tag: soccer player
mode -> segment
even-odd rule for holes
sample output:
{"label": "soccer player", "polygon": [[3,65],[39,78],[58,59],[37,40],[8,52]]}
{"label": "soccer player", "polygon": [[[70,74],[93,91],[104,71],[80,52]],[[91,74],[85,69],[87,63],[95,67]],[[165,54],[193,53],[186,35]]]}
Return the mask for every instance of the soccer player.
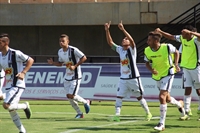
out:
{"label": "soccer player", "polygon": [[[20,118],[16,110],[23,109],[25,112],[27,119],[30,119],[31,115],[31,112],[30,107],[28,102],[23,103],[19,103],[21,95],[25,89],[25,75],[32,65],[34,61],[32,58],[18,50],[13,49],[9,47],[10,40],[8,34],[0,34],[0,69],[2,69],[5,71],[6,89],[7,90],[3,105],[4,109],[8,110],[10,114],[11,118],[18,129],[19,129],[20,133],[26,133],[26,130],[21,122]],[[23,63],[26,63],[25,67],[23,67]]]}
{"label": "soccer player", "polygon": [[123,32],[126,37],[122,40],[122,46],[120,46],[113,42],[111,35],[109,30],[111,22],[107,23],[105,23],[105,29],[107,42],[111,48],[119,54],[120,60],[120,72],[121,74],[118,88],[117,93],[116,101],[115,106],[115,110],[116,110],[114,118],[113,116],[113,121],[120,121],[120,115],[122,104],[122,99],[130,94],[131,94],[137,98],[144,110],[145,110],[146,114],[145,120],[149,121],[152,117],[152,115],[149,110],[146,100],[143,97],[143,92],[144,92],[140,77],[140,75],[138,69],[136,65],[136,57],[137,53],[136,52],[136,47],[135,43],[133,39],[130,35],[125,29],[122,23],[122,22],[118,24],[119,29]]}
{"label": "soccer player", "polygon": [[[165,38],[176,41],[181,42],[182,49],[181,60],[180,66],[183,68],[183,74],[184,82],[183,84],[185,89],[184,98],[184,107],[187,115],[186,116],[181,118],[183,120],[189,119],[189,115],[191,115],[190,105],[191,103],[191,96],[192,88],[196,89],[196,92],[199,97],[199,106],[196,113],[200,115],[200,53],[200,33],[197,32],[196,28],[190,25],[186,25],[181,32],[181,35],[172,35],[163,31],[159,28],[156,29],[156,31],[160,32]],[[197,119],[200,120],[200,117]]]}
{"label": "soccer player", "polygon": [[64,64],[66,67],[66,73],[64,79],[64,88],[66,92],[66,96],[74,109],[77,113],[78,114],[74,117],[77,118],[83,118],[83,113],[80,109],[77,102],[80,102],[84,104],[85,112],[88,113],[89,113],[90,109],[89,100],[86,100],[80,96],[78,94],[79,89],[81,81],[82,75],[81,71],[81,67],[80,65],[87,59],[85,55],[77,48],[70,45],[69,44],[69,38],[66,34],[62,34],[59,39],[59,42],[61,49],[59,49],[58,54],[58,62],[54,62],[51,58],[47,60],[48,64],[50,64],[56,66],[61,66]]}
{"label": "soccer player", "polygon": [[[182,116],[185,116],[185,111],[183,107],[183,101],[178,101],[174,98],[170,96],[171,86],[172,88],[172,83],[174,79],[175,69],[176,69],[176,73],[180,71],[178,64],[179,57],[179,53],[173,45],[169,44],[160,44],[160,40],[162,36],[159,32],[153,31],[148,33],[148,38],[147,43],[149,46],[145,48],[144,55],[145,53],[144,61],[145,59],[147,69],[152,73],[152,77],[155,81],[156,79],[157,86],[160,92],[159,94],[160,108],[160,121],[157,126],[154,127],[155,130],[162,131],[165,129],[165,122],[167,110],[167,103],[170,103],[177,106],[179,110],[182,114]],[[172,54],[174,54],[174,64],[173,63]],[[174,66],[175,63],[175,68],[174,70]]]}

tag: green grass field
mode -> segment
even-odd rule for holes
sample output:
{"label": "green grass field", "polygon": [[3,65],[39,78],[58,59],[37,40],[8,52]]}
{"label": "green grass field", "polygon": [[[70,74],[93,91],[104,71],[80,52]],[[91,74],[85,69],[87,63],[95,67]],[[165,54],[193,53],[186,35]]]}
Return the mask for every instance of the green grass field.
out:
{"label": "green grass field", "polygon": [[[144,121],[145,114],[142,108],[139,104],[139,102],[123,102],[123,105],[121,115],[121,122],[113,122],[109,119],[113,115],[115,111],[114,107],[115,101],[92,101],[91,110],[90,114],[84,114],[84,119],[74,119],[76,113],[72,108],[68,101],[29,101],[33,114],[31,119],[27,120],[24,113],[21,109],[18,112],[25,127],[28,133],[153,133],[157,132],[152,129],[159,121],[159,102],[148,102],[149,106],[154,118],[150,121]],[[193,115],[190,120],[182,121],[178,120],[180,115],[176,107],[168,104],[167,118],[166,123],[166,128],[164,133],[200,133],[200,121],[197,121],[198,115],[197,117],[196,110],[199,104],[195,103],[192,103],[192,107]],[[1,107],[0,110],[0,133],[18,133],[18,129],[17,129],[12,121],[8,112]],[[79,104],[83,112],[84,111],[83,104]]]}

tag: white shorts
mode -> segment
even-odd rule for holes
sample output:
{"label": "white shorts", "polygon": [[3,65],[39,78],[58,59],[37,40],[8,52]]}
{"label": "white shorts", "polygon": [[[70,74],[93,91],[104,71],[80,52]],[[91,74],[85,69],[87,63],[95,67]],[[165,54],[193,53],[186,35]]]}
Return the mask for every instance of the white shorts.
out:
{"label": "white shorts", "polygon": [[4,100],[5,103],[11,104],[15,103],[19,103],[20,99],[21,96],[24,90],[24,88],[16,87],[12,87],[8,90],[7,90],[6,94],[6,98]]}
{"label": "white shorts", "polygon": [[76,79],[78,80],[73,80],[69,81],[65,80],[64,83],[64,87],[66,94],[68,94],[77,95],[80,87],[81,79]]}
{"label": "white shorts", "polygon": [[126,97],[132,95],[136,97],[136,98],[142,96],[144,91],[143,88],[142,83],[141,85],[141,80],[140,78],[136,78],[134,79],[130,79],[124,80],[126,79],[120,79],[119,84],[118,90],[117,92],[117,96],[122,97]]}
{"label": "white shorts", "polygon": [[183,68],[183,83],[184,87],[194,87],[194,89],[200,89],[200,66],[199,66],[195,69],[191,70]]}
{"label": "white shorts", "polygon": [[159,90],[167,90],[169,93],[171,91],[172,85],[174,79],[174,75],[170,75],[168,76],[167,76],[158,81],[155,82],[157,82],[157,86]]}

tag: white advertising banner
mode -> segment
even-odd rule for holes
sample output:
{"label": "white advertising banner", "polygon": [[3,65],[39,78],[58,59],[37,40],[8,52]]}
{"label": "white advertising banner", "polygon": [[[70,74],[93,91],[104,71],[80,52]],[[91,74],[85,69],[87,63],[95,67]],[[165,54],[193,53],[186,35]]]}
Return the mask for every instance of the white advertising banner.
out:
{"label": "white advertising banner", "polygon": [[[120,73],[119,64],[82,64],[82,74],[83,74],[79,92],[79,95],[87,99],[94,100],[115,100],[116,94],[118,88],[118,84]],[[66,95],[63,86],[63,79],[65,72],[65,67],[58,67],[41,64],[42,65],[34,65],[26,75],[26,88],[21,98],[23,99],[42,100],[40,99],[51,100],[67,100]],[[151,78],[151,73],[146,69],[144,64],[137,64],[141,75],[141,78],[145,92],[144,98],[145,97],[147,101],[158,101],[158,96],[159,92],[156,86],[156,82]],[[172,88],[171,95],[177,99],[183,99],[184,89],[182,89],[182,83],[181,72],[175,76]],[[197,102],[198,98],[196,92],[196,91],[192,90],[192,100]],[[136,101],[137,99],[132,96],[128,96],[124,100],[131,101]]]}

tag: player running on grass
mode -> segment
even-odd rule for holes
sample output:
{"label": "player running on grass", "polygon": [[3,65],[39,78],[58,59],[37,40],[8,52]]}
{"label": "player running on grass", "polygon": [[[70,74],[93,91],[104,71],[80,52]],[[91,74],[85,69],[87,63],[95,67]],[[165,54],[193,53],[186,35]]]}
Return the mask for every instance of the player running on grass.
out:
{"label": "player running on grass", "polygon": [[[172,88],[172,83],[174,79],[175,70],[177,72],[181,71],[178,65],[179,55],[179,53],[173,45],[169,44],[160,44],[160,40],[162,36],[159,32],[151,31],[153,32],[149,32],[148,37],[147,43],[149,46],[145,49],[144,53],[145,55],[144,59],[146,62],[146,66],[149,71],[151,71],[153,80],[156,80],[157,86],[160,92],[159,94],[160,108],[160,121],[157,126],[154,127],[155,130],[162,131],[165,129],[165,122],[167,110],[167,103],[170,103],[177,106],[179,110],[182,114],[182,116],[185,116],[185,111],[183,107],[183,101],[178,101],[174,98],[170,96],[171,86]],[[175,62],[173,65],[172,53],[174,56],[174,62]],[[174,65],[175,63],[175,68],[174,70]]]}
{"label": "player running on grass", "polygon": [[[26,130],[21,122],[20,118],[16,110],[22,109],[26,112],[25,113],[28,120],[31,116],[31,112],[30,107],[28,102],[23,103],[19,103],[21,95],[25,89],[25,75],[32,65],[34,61],[32,58],[18,50],[15,50],[9,47],[9,44],[10,40],[8,34],[1,34],[0,37],[0,69],[2,69],[5,71],[6,83],[6,90],[7,90],[5,99],[4,100],[3,107],[9,111],[11,118],[18,129],[19,129],[20,133],[26,133]],[[26,65],[23,69],[23,63],[26,63]]]}
{"label": "player running on grass", "polygon": [[144,118],[148,121],[152,118],[152,114],[150,112],[146,101],[143,97],[143,87],[141,83],[140,75],[138,69],[136,65],[136,55],[137,55],[136,51],[136,47],[135,43],[133,39],[127,31],[125,30],[123,25],[122,22],[118,24],[119,29],[123,32],[126,37],[122,40],[122,46],[120,46],[114,43],[111,37],[109,29],[110,27],[111,22],[107,23],[105,23],[105,27],[106,37],[108,43],[111,48],[119,54],[120,60],[120,64],[121,68],[120,72],[121,74],[118,88],[116,101],[115,105],[115,109],[116,109],[115,115],[113,118],[114,121],[120,121],[120,118],[119,118],[121,110],[122,104],[122,99],[128,95],[131,94],[137,98],[141,105],[144,109],[146,113],[146,118]]}
{"label": "player running on grass", "polygon": [[193,114],[189,113],[191,112],[190,106],[191,102],[191,96],[192,88],[194,88],[199,98],[199,106],[197,110],[197,114],[199,114],[199,116],[198,120],[200,120],[200,33],[197,32],[197,29],[190,25],[186,25],[181,32],[181,35],[172,35],[168,33],[163,31],[159,28],[156,29],[156,31],[160,32],[165,38],[176,41],[181,42],[182,49],[181,58],[181,63],[180,65],[183,69],[183,73],[184,83],[183,83],[185,91],[184,96],[184,107],[187,115],[186,116],[181,118],[182,120],[186,120],[190,118],[188,117]]}
{"label": "player running on grass", "polygon": [[54,62],[51,58],[47,60],[48,64],[50,64],[56,66],[61,66],[64,64],[66,67],[66,73],[64,79],[64,88],[66,92],[66,96],[74,109],[77,113],[78,114],[74,117],[77,118],[83,118],[83,113],[80,109],[77,102],[80,102],[84,104],[85,112],[88,113],[90,112],[89,100],[86,100],[80,96],[78,94],[79,89],[82,76],[81,70],[81,66],[80,65],[87,59],[85,55],[77,48],[70,45],[69,44],[69,38],[66,34],[62,34],[59,39],[59,44],[60,42],[61,49],[59,49],[58,54],[59,59],[57,60],[60,62]]}

